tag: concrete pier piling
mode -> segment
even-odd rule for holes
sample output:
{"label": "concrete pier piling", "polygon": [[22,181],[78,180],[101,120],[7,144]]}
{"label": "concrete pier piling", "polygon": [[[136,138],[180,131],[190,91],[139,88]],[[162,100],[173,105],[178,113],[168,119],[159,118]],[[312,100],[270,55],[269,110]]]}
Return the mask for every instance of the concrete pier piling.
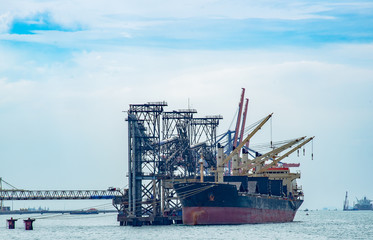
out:
{"label": "concrete pier piling", "polygon": [[8,229],[15,229],[15,221],[19,220],[17,219],[13,219],[11,216],[11,219],[7,219],[8,225]]}
{"label": "concrete pier piling", "polygon": [[33,222],[36,220],[34,219],[29,218],[25,220],[24,219],[25,226],[25,230],[33,230]]}

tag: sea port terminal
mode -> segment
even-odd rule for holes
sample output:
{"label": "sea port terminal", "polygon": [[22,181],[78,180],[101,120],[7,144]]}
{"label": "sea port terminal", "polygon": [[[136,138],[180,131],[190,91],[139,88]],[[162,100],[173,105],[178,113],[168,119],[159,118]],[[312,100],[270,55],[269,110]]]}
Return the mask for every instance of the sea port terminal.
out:
{"label": "sea port terminal", "polygon": [[[260,174],[272,181],[282,179],[280,192],[276,193],[279,197],[288,198],[301,197],[302,189],[292,181],[301,175],[297,173],[290,173],[289,168],[284,167],[283,159],[297,151],[306,144],[313,141],[313,137],[309,138],[303,137],[277,142],[270,141],[267,152],[259,151],[252,147],[250,140],[270,118],[271,114],[250,125],[246,124],[247,111],[249,99],[244,97],[245,89],[243,88],[240,98],[235,130],[231,130],[218,134],[217,129],[223,117],[218,115],[199,117],[196,109],[167,110],[168,102],[149,102],[142,104],[130,104],[125,119],[128,129],[127,163],[128,167],[128,188],[100,190],[69,190],[57,191],[25,190],[14,188],[0,190],[0,201],[17,200],[67,200],[88,199],[93,200],[112,199],[112,203],[118,213],[117,219],[120,225],[130,225],[134,226],[149,225],[163,225],[183,222],[182,203],[174,188],[174,184],[186,182],[199,182],[205,177],[206,181],[212,177],[212,181],[219,182],[219,177]],[[223,152],[224,161],[218,165],[217,160],[219,147]],[[283,170],[280,175],[277,169],[280,165]],[[270,191],[266,195],[275,194]]]}

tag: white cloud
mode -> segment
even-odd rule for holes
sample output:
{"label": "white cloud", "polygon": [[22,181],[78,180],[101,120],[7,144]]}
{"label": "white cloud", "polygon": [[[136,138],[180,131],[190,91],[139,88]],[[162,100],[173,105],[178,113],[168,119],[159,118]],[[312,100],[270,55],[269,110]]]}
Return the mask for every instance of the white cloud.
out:
{"label": "white cloud", "polygon": [[[186,108],[189,100],[200,116],[222,114],[224,118],[219,129],[223,131],[227,129],[237,108],[241,87],[246,87],[246,94],[250,99],[248,123],[254,122],[271,112],[275,112],[273,123],[274,141],[306,135],[315,135],[315,161],[307,166],[302,180],[310,196],[318,196],[320,188],[313,184],[318,176],[333,177],[341,180],[339,189],[353,181],[358,187],[373,180],[367,177],[362,179],[359,172],[351,172],[351,158],[359,154],[359,159],[353,159],[355,165],[371,169],[372,143],[373,100],[371,92],[373,88],[373,44],[326,45],[322,47],[242,50],[238,51],[207,51],[199,50],[187,51],[164,48],[140,48],[112,46],[109,40],[135,38],[137,33],[145,33],[150,27],[164,25],[176,20],[235,19],[257,18],[268,19],[296,19],[331,18],[330,13],[347,9],[352,13],[371,9],[373,4],[368,2],[360,3],[351,2],[339,3],[296,1],[221,1],[217,0],[201,1],[121,1],[117,0],[99,1],[80,0],[70,1],[16,1],[0,0],[0,40],[25,41],[75,49],[61,54],[41,48],[33,49],[23,46],[1,45],[0,52],[0,149],[3,171],[0,175],[6,179],[17,176],[15,185],[27,188],[93,188],[114,185],[123,186],[126,170],[126,116],[121,110],[127,110],[128,104],[166,100],[170,106],[166,110]],[[49,13],[51,20],[67,28],[84,30],[75,32],[39,31],[34,35],[6,34],[13,19],[31,18],[41,13]],[[258,142],[268,141],[268,128],[254,140]],[[31,181],[24,180],[41,169],[46,172]],[[104,42],[92,48],[84,48],[88,45],[100,40]],[[329,203],[339,206],[340,199],[329,198]],[[320,181],[329,190],[328,182]],[[67,173],[70,178],[61,182]],[[311,207],[317,207],[317,198]],[[80,49],[95,49],[86,52]],[[337,169],[332,174],[329,169]]]}
{"label": "white cloud", "polygon": [[[288,54],[289,49],[277,52],[269,51],[185,51],[118,48],[105,51],[76,52],[71,59],[58,63],[42,64],[24,59],[20,56],[14,55],[12,60],[0,68],[9,74],[21,72],[26,72],[21,79],[17,79],[17,75],[9,75],[6,82],[3,77],[2,84],[16,82],[20,80],[39,85],[48,98],[66,92],[68,97],[74,96],[91,97],[98,96],[111,98],[115,95],[119,97],[124,92],[137,99],[145,101],[158,100],[153,98],[162,97],[161,101],[169,97],[173,99],[182,98],[184,102],[188,97],[192,99],[211,99],[236,93],[242,87],[248,86],[247,92],[271,105],[271,101],[265,100],[270,96],[284,96],[290,93],[295,97],[313,96],[313,101],[319,103],[324,101],[323,92],[333,88],[342,90],[346,88],[352,90],[351,86],[362,87],[372,84],[372,70],[367,66],[354,65],[354,62],[346,62],[343,57],[351,55],[358,51],[360,55],[355,54],[354,60],[359,57],[361,62],[371,61],[373,49],[371,45],[357,46],[341,45],[337,47],[329,46],[320,49],[301,53],[296,49],[292,49],[292,54]],[[144,95],[139,95],[130,91],[141,91]],[[234,103],[238,100],[234,98],[228,102]],[[338,57],[333,59],[333,54]]]}
{"label": "white cloud", "polygon": [[[236,110],[241,87],[245,87],[250,100],[248,124],[254,122],[271,112],[275,112],[273,123],[275,140],[287,139],[304,135],[316,135],[321,146],[333,143],[336,147],[345,143],[344,136],[359,137],[354,134],[369,126],[372,119],[372,98],[370,93],[373,83],[371,65],[373,53],[373,45],[331,45],[316,49],[295,48],[278,50],[214,51],[187,51],[167,49],[123,48],[116,47],[93,51],[77,51],[69,58],[59,61],[55,59],[48,64],[34,60],[34,55],[20,54],[18,50],[0,49],[0,56],[8,62],[0,61],[0,73],[7,76],[0,79],[0,103],[2,146],[11,149],[14,144],[23,144],[30,147],[25,156],[15,150],[1,151],[5,159],[16,159],[4,167],[9,175],[20,171],[13,163],[28,164],[31,157],[36,166],[26,165],[31,168],[50,168],[58,166],[62,174],[71,173],[71,181],[63,183],[73,188],[74,181],[79,181],[82,177],[73,166],[88,166],[91,172],[107,170],[104,184],[90,180],[91,184],[111,185],[116,181],[122,185],[125,163],[125,115],[121,110],[127,110],[128,104],[166,100],[169,104],[168,110],[186,108],[189,98],[192,106],[198,110],[199,116],[221,114],[225,117],[219,130],[224,131],[230,123]],[[348,153],[340,154],[320,147],[317,154],[319,159],[326,159],[334,164],[351,161]],[[45,180],[41,179],[32,186],[45,186]],[[268,139],[268,132],[263,132],[263,136],[254,140]],[[113,169],[105,164],[106,160],[119,168]],[[48,182],[50,189],[61,182]],[[371,132],[367,131],[360,138],[371,137]],[[320,160],[315,165],[319,168],[323,168]],[[310,192],[313,186],[307,186]]]}
{"label": "white cloud", "polygon": [[14,82],[10,82],[5,78],[0,78],[0,106],[3,106],[7,104],[11,104],[15,102],[20,103],[24,102],[22,101],[27,101],[31,95],[35,94],[35,85],[33,82],[25,80],[21,80]]}
{"label": "white cloud", "polygon": [[[176,1],[121,1],[117,0],[101,1],[83,1],[79,0],[69,1],[26,1],[20,0],[1,3],[0,16],[0,40],[7,40],[13,42],[23,42],[40,43],[65,48],[78,48],[93,49],[115,45],[161,45],[167,47],[184,46],[188,44],[192,48],[199,43],[205,46],[217,39],[216,44],[221,47],[226,47],[226,41],[232,33],[232,39],[237,38],[239,43],[246,47],[252,46],[246,42],[256,38],[260,45],[262,38],[266,43],[272,35],[282,31],[295,31],[297,37],[307,39],[304,45],[314,37],[313,31],[317,31],[317,26],[311,32],[299,30],[297,26],[290,26],[292,21],[280,21],[284,20],[319,19],[332,19],[341,11],[347,11],[351,13],[359,12],[363,9],[373,9],[373,4],[364,2],[359,4],[353,2],[349,3],[337,4],[325,2],[292,1],[285,3],[281,1],[233,1],[219,0],[174,2]],[[40,15],[50,18],[47,22],[57,25],[56,29],[62,28],[68,31],[34,31],[35,35],[13,34],[7,34],[13,20],[23,20],[27,22],[42,22],[43,19],[33,19]],[[250,19],[259,20],[257,19],[280,20],[278,24],[270,25],[262,21],[263,27],[252,29],[251,22],[243,21],[237,25],[235,20]],[[280,37],[278,44],[283,45],[284,43],[297,44],[291,34]],[[232,24],[232,26],[219,26],[225,19],[227,24]]]}
{"label": "white cloud", "polygon": [[3,33],[8,31],[9,29],[9,27],[12,21],[12,18],[10,14],[8,13],[10,12],[3,12],[5,13],[0,13],[0,33]]}
{"label": "white cloud", "polygon": [[14,41],[36,43],[40,43],[48,45],[53,45],[59,47],[76,48],[80,47],[82,48],[95,45],[95,41],[103,41],[115,39],[116,41],[120,41],[120,39],[131,38],[131,34],[123,31],[121,32],[117,32],[101,30],[92,30],[71,32],[55,31],[53,30],[43,31],[35,30],[32,35],[28,34],[0,34],[0,40],[9,40]]}
{"label": "white cloud", "polygon": [[339,9],[347,8],[351,9],[372,8],[373,4],[369,3],[362,3],[348,2],[341,4],[302,1],[298,2],[268,1],[259,2],[257,1],[245,1],[241,0],[233,1],[220,0],[198,1],[161,1],[163,2],[146,0],[140,1],[122,1],[118,0],[100,1],[75,0],[73,1],[29,1],[19,0],[17,1],[5,1],[1,4],[0,16],[7,14],[8,19],[29,17],[38,13],[46,12],[51,13],[51,17],[58,23],[68,27],[76,27],[77,24],[84,28],[95,29],[106,29],[137,28],[149,25],[162,23],[158,20],[195,18],[197,19],[216,18],[239,19],[253,18],[274,19],[289,19],[289,20],[317,18],[322,19],[329,19],[334,17],[318,13]]}

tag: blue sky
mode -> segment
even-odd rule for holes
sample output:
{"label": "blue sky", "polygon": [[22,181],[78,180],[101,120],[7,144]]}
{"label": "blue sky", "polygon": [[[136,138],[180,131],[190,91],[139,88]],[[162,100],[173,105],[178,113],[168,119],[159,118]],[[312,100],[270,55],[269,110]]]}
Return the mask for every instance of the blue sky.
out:
{"label": "blue sky", "polygon": [[[26,189],[104,189],[111,185],[124,187],[126,183],[126,127],[123,110],[127,110],[129,104],[166,100],[170,110],[186,108],[189,100],[201,116],[219,114],[225,116],[219,131],[226,131],[234,115],[242,86],[250,100],[248,122],[252,123],[274,111],[273,130],[274,141],[309,135],[315,135],[314,150],[315,159],[288,159],[302,162],[302,184],[306,197],[305,208],[341,207],[345,191],[349,189],[351,196],[361,197],[365,195],[373,199],[373,192],[369,192],[368,183],[373,181],[370,171],[373,167],[372,157],[373,85],[373,4],[369,1],[241,1],[161,1],[91,1],[0,1],[0,157],[3,167],[0,176],[14,185]],[[268,141],[268,129],[257,136],[257,143]]]}

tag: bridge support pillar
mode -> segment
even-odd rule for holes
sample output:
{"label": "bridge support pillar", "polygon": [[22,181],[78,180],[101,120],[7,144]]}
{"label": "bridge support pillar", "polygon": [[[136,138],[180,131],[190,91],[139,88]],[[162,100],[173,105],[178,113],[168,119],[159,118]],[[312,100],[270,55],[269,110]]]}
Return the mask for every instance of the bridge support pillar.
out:
{"label": "bridge support pillar", "polygon": [[13,219],[11,216],[11,219],[7,219],[8,225],[8,229],[15,229],[15,221],[19,220],[17,219]]}
{"label": "bridge support pillar", "polygon": [[32,219],[28,218],[27,220],[24,220],[25,226],[25,230],[33,230],[33,225],[32,225],[35,220],[36,219]]}

